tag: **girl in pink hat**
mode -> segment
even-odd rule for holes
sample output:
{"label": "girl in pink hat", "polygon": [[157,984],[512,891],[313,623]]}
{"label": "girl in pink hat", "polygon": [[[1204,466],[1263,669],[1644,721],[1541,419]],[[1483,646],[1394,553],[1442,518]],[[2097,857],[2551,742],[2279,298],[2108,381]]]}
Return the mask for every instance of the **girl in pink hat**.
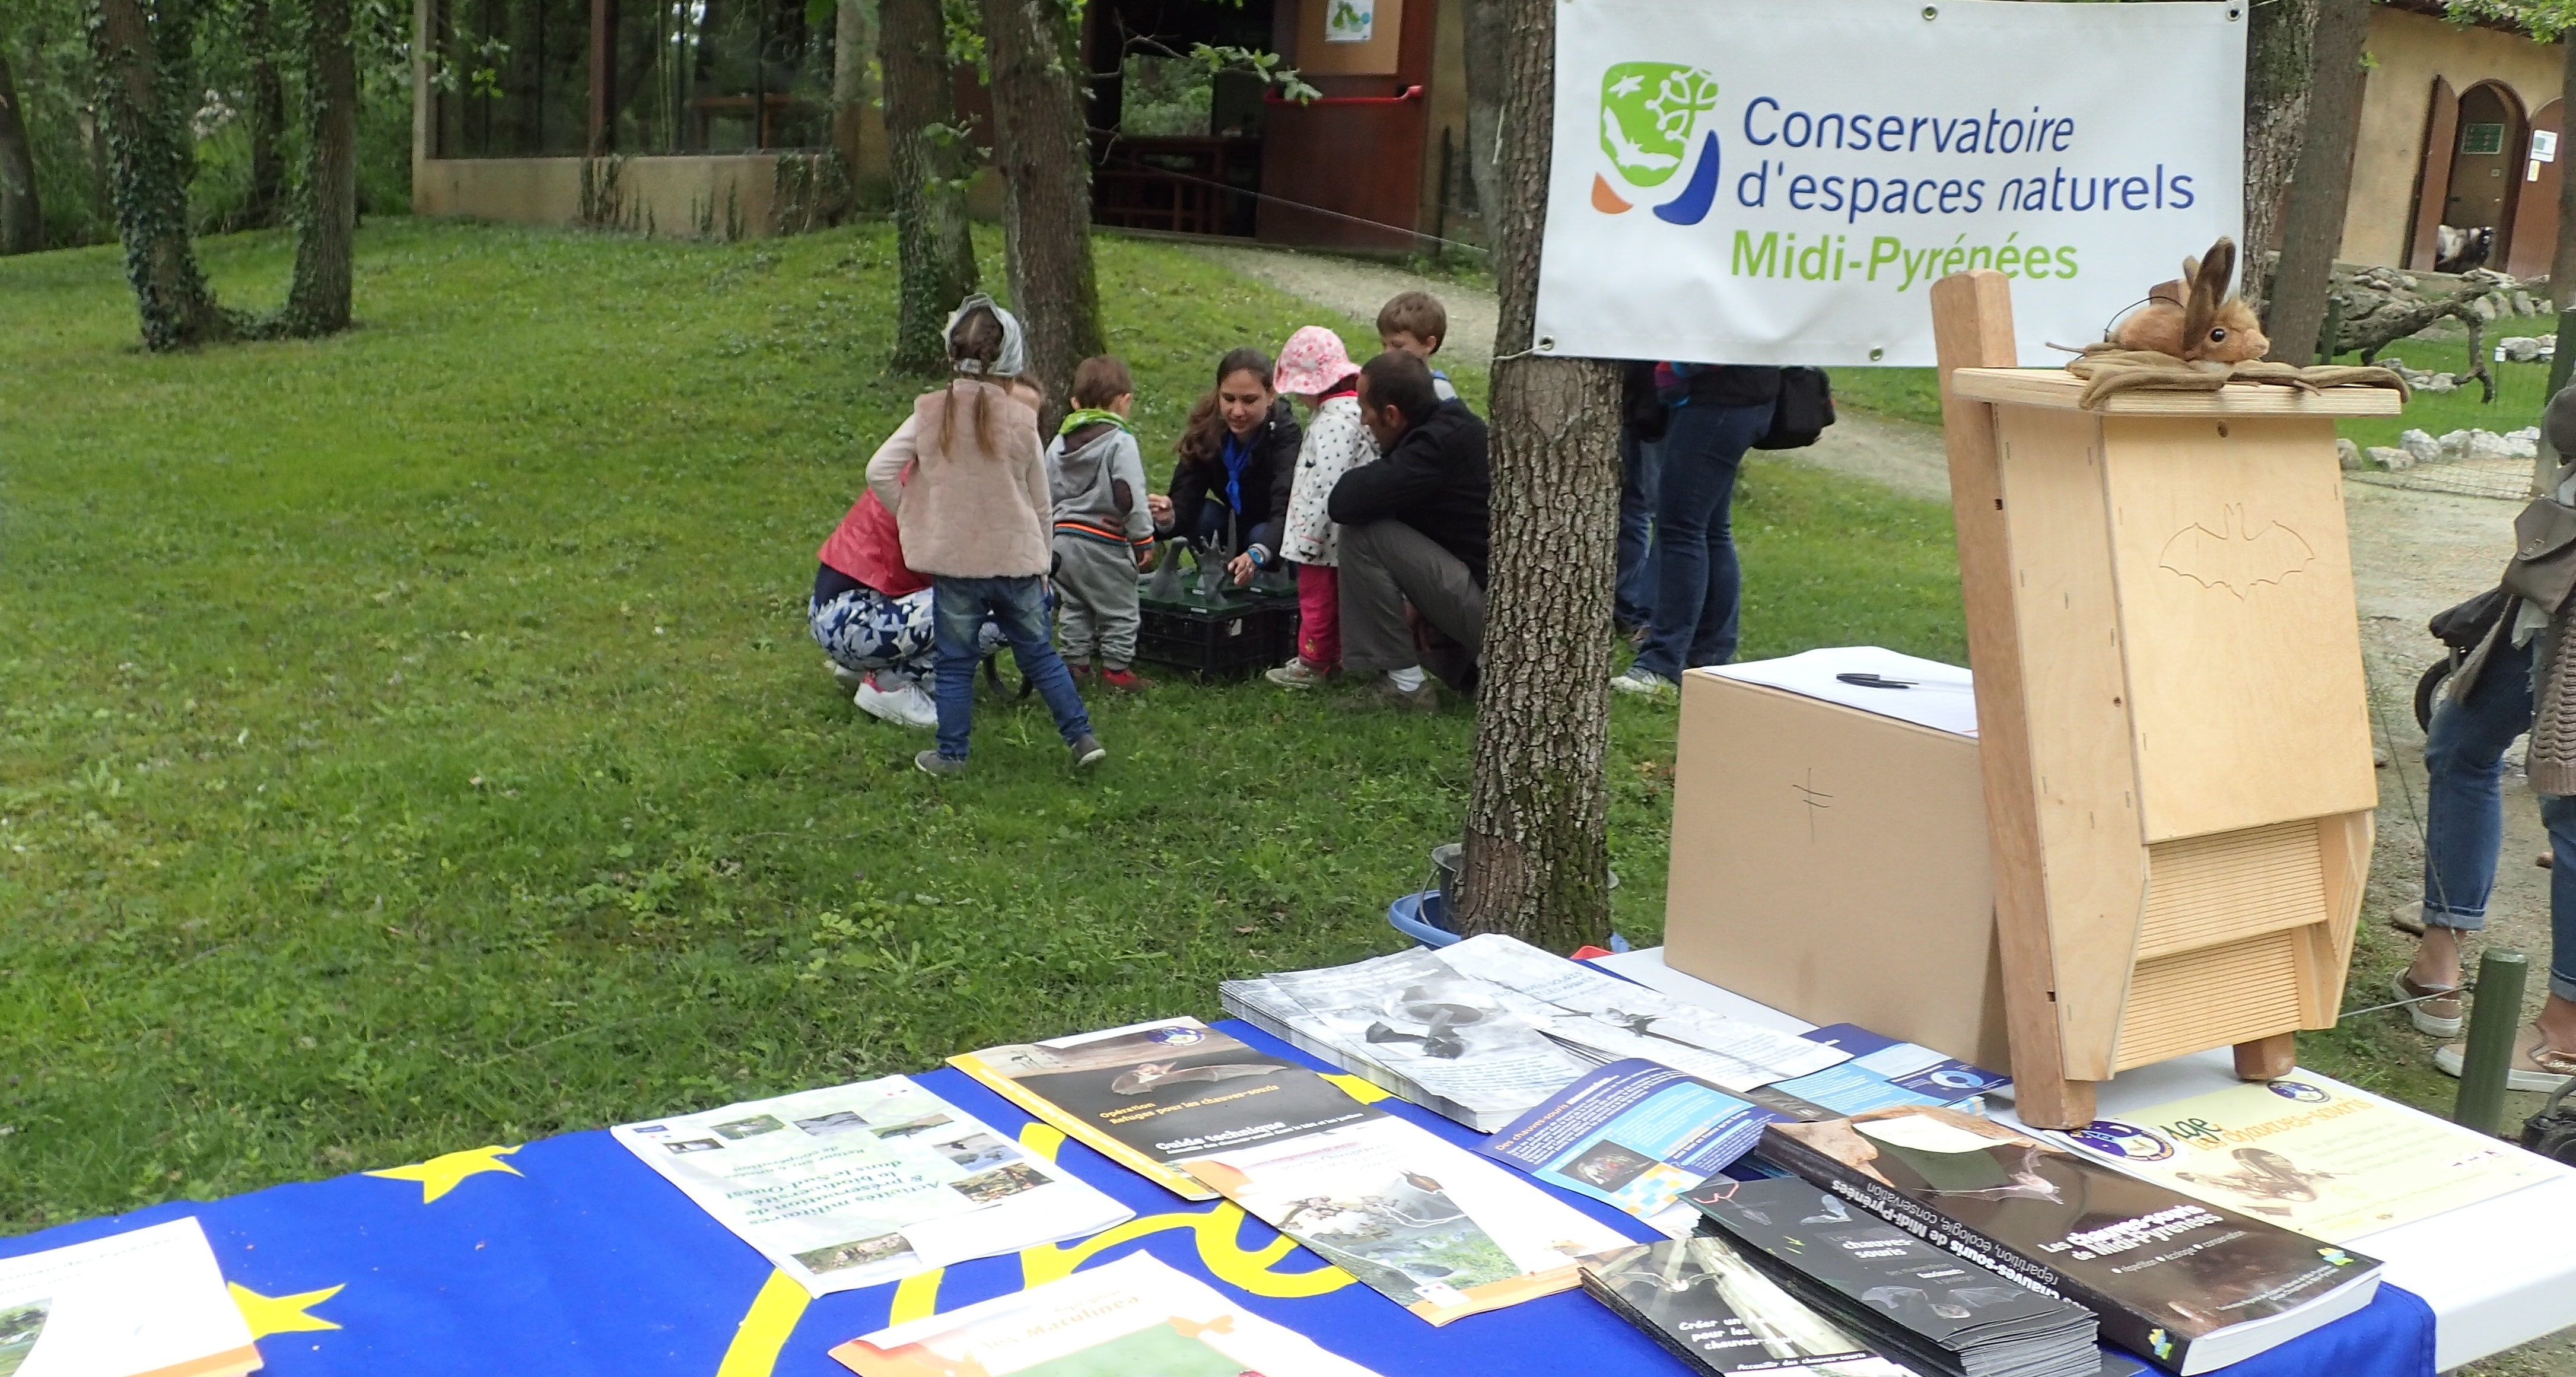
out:
{"label": "girl in pink hat", "polygon": [[1275,373],[1277,391],[1302,403],[1311,412],[1293,473],[1280,554],[1295,565],[1300,605],[1299,654],[1265,676],[1276,685],[1299,690],[1317,687],[1340,668],[1337,529],[1327,514],[1327,502],[1335,485],[1347,470],[1378,457],[1375,443],[1362,423],[1357,400],[1358,368],[1350,359],[1342,340],[1330,329],[1309,325],[1292,335],[1278,356]]}

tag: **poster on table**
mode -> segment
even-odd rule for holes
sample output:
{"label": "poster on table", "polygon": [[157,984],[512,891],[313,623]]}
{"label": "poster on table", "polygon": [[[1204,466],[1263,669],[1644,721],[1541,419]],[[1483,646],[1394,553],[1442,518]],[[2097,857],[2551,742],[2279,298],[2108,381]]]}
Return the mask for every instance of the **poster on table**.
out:
{"label": "poster on table", "polygon": [[2020,362],[2029,367],[2064,361],[2047,343],[2083,345],[2220,235],[2241,235],[2245,21],[2242,0],[2123,5],[1974,0],[1801,0],[1567,0],[1559,5],[1553,154],[1536,321],[1537,352],[1562,356],[1841,366],[1934,364],[1928,285],[1950,272],[1990,267],[2009,276]]}

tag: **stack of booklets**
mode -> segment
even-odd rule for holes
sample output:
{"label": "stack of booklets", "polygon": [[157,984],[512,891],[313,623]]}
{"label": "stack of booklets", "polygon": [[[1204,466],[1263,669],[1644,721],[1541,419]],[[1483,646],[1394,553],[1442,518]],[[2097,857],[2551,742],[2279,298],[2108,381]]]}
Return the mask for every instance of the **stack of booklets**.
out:
{"label": "stack of booklets", "polygon": [[2369,1257],[2197,1199],[1962,1112],[1905,1106],[1827,1122],[1770,1124],[1758,1151],[1763,1158],[2027,1287],[2069,1297],[2095,1312],[2107,1339],[2183,1377],[2249,1358],[2367,1305],[2376,1291],[2381,1266]]}
{"label": "stack of booklets", "polygon": [[1184,1018],[960,1055],[951,1063],[1065,1134],[1188,1198],[1225,1197],[1433,1325],[1575,1287],[1578,1258],[1626,1243],[1624,1236],[1503,1169],[1407,1120],[1359,1103],[1314,1071],[1267,1055],[1220,1031]]}
{"label": "stack of booklets", "polygon": [[1684,1004],[1637,985],[1501,935],[1483,935],[1434,952],[1418,949],[1347,966],[1223,983],[1219,993],[1227,1012],[1393,1093],[1481,1132],[1493,1132],[1559,1092],[1592,1067],[1629,1059],[1650,1059],[1732,1093],[1806,1076],[1852,1060],[1852,1052]]}
{"label": "stack of booklets", "polygon": [[1700,1236],[1620,1249],[1583,1260],[1584,1290],[1682,1360],[1693,1373],[1722,1374],[1756,1371],[1775,1377],[1916,1377],[1907,1369],[1885,1359],[1821,1312],[1801,1302],[1752,1264],[1723,1235]]}
{"label": "stack of booklets", "polygon": [[1519,1119],[1498,1130],[1478,1151],[1545,1181],[1614,1205],[1675,1239],[1692,1233],[1699,1216],[1680,1194],[1735,1162],[1756,1144],[1766,1125],[1781,1116],[1662,1065],[1642,1060],[1625,1060],[1591,1071]]}
{"label": "stack of booklets", "polygon": [[1789,1292],[1918,1371],[1962,1377],[2091,1377],[2100,1370],[2096,1317],[2085,1308],[2039,1292],[1927,1242],[1805,1181],[1787,1177],[1746,1183],[1720,1177],[1694,1188],[1686,1196],[1743,1257]]}
{"label": "stack of booklets", "polygon": [[1484,983],[1463,978],[1427,949],[1418,949],[1345,966],[1222,983],[1219,997],[1229,1013],[1398,1096],[1481,1132],[1493,1132],[1573,1080],[1586,1066],[1522,1019],[1507,1011]]}

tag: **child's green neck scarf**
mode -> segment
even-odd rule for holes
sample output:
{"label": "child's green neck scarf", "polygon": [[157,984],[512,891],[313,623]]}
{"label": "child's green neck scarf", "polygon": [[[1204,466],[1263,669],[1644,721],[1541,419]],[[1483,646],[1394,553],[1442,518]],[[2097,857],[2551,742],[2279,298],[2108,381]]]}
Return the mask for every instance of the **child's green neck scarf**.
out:
{"label": "child's green neck scarf", "polygon": [[1114,411],[1098,408],[1080,408],[1068,414],[1059,428],[1059,436],[1069,436],[1077,430],[1090,425],[1105,424],[1114,426],[1123,431],[1128,429],[1126,418]]}

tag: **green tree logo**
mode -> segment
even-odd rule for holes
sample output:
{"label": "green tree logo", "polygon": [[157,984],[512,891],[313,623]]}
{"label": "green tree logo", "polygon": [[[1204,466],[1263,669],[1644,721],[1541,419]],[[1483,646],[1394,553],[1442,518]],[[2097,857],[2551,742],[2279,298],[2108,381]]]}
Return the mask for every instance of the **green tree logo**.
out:
{"label": "green tree logo", "polygon": [[1682,168],[1699,115],[1716,107],[1719,88],[1714,78],[1703,70],[1671,63],[1630,62],[1613,65],[1604,73],[1600,113],[1601,146],[1618,175],[1633,187],[1651,188],[1670,180]]}

